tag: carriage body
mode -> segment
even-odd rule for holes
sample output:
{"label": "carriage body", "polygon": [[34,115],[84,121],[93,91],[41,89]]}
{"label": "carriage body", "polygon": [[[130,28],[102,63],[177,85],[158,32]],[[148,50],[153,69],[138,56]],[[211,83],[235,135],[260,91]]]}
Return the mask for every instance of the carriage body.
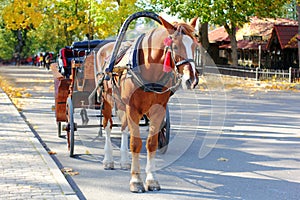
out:
{"label": "carriage body", "polygon": [[[94,66],[95,62],[93,52],[95,52],[102,46],[111,40],[93,40],[91,41],[85,41],[75,42],[70,46],[65,47],[61,49],[59,53],[62,60],[62,66],[58,66],[57,62],[50,67],[53,73],[54,81],[55,110],[56,122],[67,122],[66,109],[67,98],[71,96],[74,108],[88,107],[89,105],[88,97],[95,87],[95,73]],[[93,100],[93,108],[99,108],[99,103]],[[59,69],[59,67],[63,67],[63,70]],[[60,73],[63,71],[65,73]]]}

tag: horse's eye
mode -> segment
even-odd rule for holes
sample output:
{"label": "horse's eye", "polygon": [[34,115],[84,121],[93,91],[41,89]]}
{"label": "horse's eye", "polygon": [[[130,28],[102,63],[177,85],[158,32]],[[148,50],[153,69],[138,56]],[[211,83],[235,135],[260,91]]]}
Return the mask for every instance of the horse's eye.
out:
{"label": "horse's eye", "polygon": [[178,50],[178,46],[176,45],[174,45],[173,48],[173,50],[177,51]]}

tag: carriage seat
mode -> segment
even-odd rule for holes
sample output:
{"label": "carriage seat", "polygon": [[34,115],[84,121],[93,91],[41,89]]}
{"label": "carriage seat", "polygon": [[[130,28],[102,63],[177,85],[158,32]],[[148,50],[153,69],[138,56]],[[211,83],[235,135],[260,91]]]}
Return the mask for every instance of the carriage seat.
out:
{"label": "carriage seat", "polygon": [[73,42],[71,46],[67,46],[61,49],[60,50],[60,55],[63,63],[64,71],[65,72],[64,76],[69,77],[71,74],[71,64],[72,60],[74,60],[76,65],[77,64],[84,64],[86,58],[90,53],[93,50],[97,52],[101,47],[110,42],[114,42],[116,40],[89,40],[91,41],[84,40],[86,41]]}
{"label": "carriage seat", "polygon": [[72,49],[76,49],[80,51],[86,51],[91,52],[91,50],[93,50],[98,51],[101,47],[110,42],[114,42],[116,40],[93,40],[87,41],[89,40],[83,40],[85,41],[73,42],[71,47]]}

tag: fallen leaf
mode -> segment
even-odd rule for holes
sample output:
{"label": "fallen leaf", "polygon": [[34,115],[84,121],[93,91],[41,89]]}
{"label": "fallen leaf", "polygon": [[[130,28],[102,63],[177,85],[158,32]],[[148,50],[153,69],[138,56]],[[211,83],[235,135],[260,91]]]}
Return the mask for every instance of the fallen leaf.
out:
{"label": "fallen leaf", "polygon": [[23,96],[23,97],[28,98],[32,96],[30,93],[25,93]]}
{"label": "fallen leaf", "polygon": [[61,171],[64,175],[71,175],[69,176],[79,175],[79,172],[73,171],[73,169],[72,168],[64,167],[66,168],[62,168]]}
{"label": "fallen leaf", "polygon": [[53,151],[48,151],[48,154],[51,155],[55,155],[57,153]]}
{"label": "fallen leaf", "polygon": [[216,160],[220,161],[227,162],[229,159],[222,157],[221,157]]}

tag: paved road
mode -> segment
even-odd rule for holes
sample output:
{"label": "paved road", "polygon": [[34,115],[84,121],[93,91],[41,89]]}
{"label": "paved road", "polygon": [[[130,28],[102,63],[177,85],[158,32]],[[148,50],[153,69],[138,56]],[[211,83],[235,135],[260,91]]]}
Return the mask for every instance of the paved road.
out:
{"label": "paved road", "polygon": [[[163,190],[154,193],[148,192],[144,194],[133,194],[129,192],[128,183],[130,178],[129,171],[120,170],[118,164],[119,154],[115,150],[116,170],[110,171],[105,171],[102,166],[104,138],[97,136],[97,129],[81,129],[76,133],[75,158],[69,158],[65,139],[57,137],[55,117],[51,107],[54,103],[53,96],[52,73],[39,69],[24,68],[20,69],[12,68],[8,69],[0,68],[0,73],[15,82],[27,88],[33,97],[22,99],[23,107],[22,113],[42,139],[47,148],[58,153],[53,157],[57,160],[59,168],[68,167],[73,169],[80,174],[67,178],[81,199],[177,199],[271,199],[300,199],[300,136],[299,129],[300,115],[299,92],[285,91],[245,90],[239,89],[227,90],[223,93],[217,93],[213,91],[178,92],[172,99],[169,105],[170,109],[172,138],[168,151],[165,155],[158,155],[157,164],[157,174]],[[117,130],[115,130],[114,149],[118,149],[118,137]],[[76,111],[76,120],[80,124],[79,111]],[[29,77],[36,77],[29,84],[27,79]],[[91,123],[98,123],[96,119],[91,119]],[[91,115],[96,111],[88,110]],[[225,124],[219,132],[220,125]],[[145,161],[143,153],[141,161]],[[225,110],[226,117],[222,118]]]}

